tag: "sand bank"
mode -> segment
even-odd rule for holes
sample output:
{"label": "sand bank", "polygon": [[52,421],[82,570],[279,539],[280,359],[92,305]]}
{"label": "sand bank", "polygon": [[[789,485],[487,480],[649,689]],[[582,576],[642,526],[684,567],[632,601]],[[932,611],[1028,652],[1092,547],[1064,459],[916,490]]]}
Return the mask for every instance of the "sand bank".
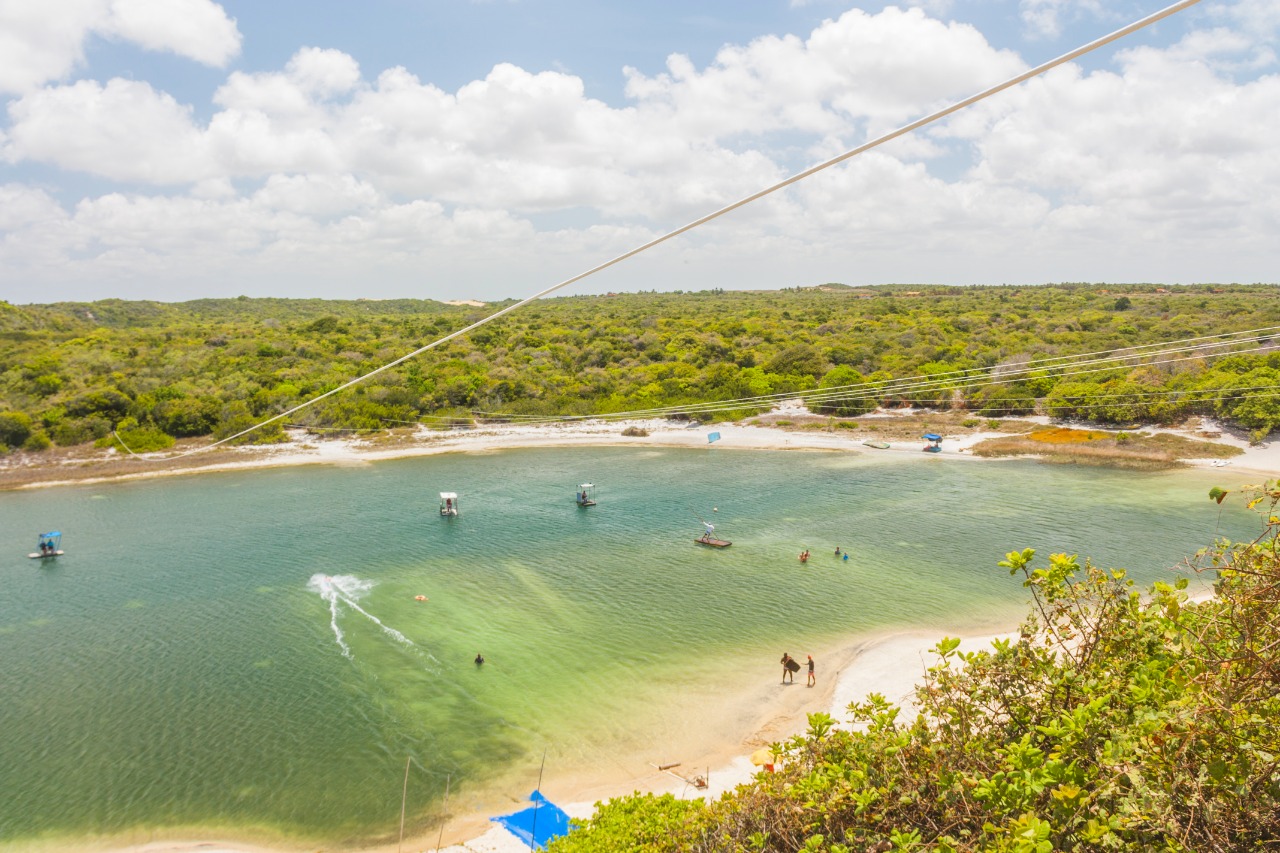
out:
{"label": "sand bank", "polygon": [[[859,418],[859,429],[813,428],[825,420],[811,415],[797,400],[749,422],[693,426],[665,419],[610,421],[570,421],[532,425],[502,424],[442,431],[423,427],[370,436],[318,438],[302,430],[287,430],[288,440],[272,446],[223,447],[201,453],[199,442],[164,452],[134,456],[112,449],[36,454],[14,453],[0,459],[0,488],[25,488],[258,468],[315,464],[362,465],[375,461],[450,453],[481,453],[531,448],[606,446],[714,448],[718,451],[743,450],[831,451],[876,454],[904,454],[918,457],[925,442],[917,438],[890,437],[894,421],[903,418],[902,411],[874,413]],[[1252,446],[1243,435],[1210,423],[1201,423],[1198,433],[1188,429],[1147,428],[1147,432],[1167,432],[1204,440],[1206,431],[1215,436],[1212,441],[1240,448],[1242,454],[1229,460],[1198,459],[1186,460],[1188,466],[1224,468],[1265,478],[1280,476],[1280,440]],[[971,449],[984,439],[1008,436],[1010,432],[965,430],[943,433],[942,452],[931,456],[944,459],[973,459]],[[809,429],[788,429],[775,424],[788,418],[809,419]],[[870,448],[867,441],[889,444],[887,448]],[[1028,417],[1021,420],[1048,423],[1045,417]],[[711,433],[719,434],[713,445],[708,439]]]}

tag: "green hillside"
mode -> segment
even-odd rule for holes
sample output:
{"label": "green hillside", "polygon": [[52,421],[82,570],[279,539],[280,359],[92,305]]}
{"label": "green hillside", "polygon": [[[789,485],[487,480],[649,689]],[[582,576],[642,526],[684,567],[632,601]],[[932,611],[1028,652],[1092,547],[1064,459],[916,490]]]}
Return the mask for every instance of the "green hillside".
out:
{"label": "green hillside", "polygon": [[[770,292],[701,291],[555,298],[532,304],[291,417],[291,421],[318,428],[379,429],[432,419],[604,414],[869,384],[870,392],[813,406],[830,415],[855,415],[878,404],[932,406],[999,416],[1037,412],[1106,424],[1174,422],[1193,414],[1213,415],[1263,437],[1280,424],[1280,349],[1256,340],[1247,353],[1213,358],[1191,349],[1163,359],[1130,359],[1081,376],[1062,369],[1034,369],[1037,360],[1280,325],[1280,288],[1274,285],[961,287],[887,286],[854,289],[829,284]],[[0,446],[30,450],[95,441],[117,429],[158,442],[192,436],[227,436],[475,322],[502,305],[478,308],[415,300],[350,301],[241,298],[174,303],[105,301],[18,306],[0,302]],[[761,410],[761,403],[742,403],[712,415],[729,420]],[[936,380],[915,390],[885,384],[919,375]],[[957,371],[982,371],[983,381],[961,381]],[[253,441],[278,439],[279,429],[253,433]]]}

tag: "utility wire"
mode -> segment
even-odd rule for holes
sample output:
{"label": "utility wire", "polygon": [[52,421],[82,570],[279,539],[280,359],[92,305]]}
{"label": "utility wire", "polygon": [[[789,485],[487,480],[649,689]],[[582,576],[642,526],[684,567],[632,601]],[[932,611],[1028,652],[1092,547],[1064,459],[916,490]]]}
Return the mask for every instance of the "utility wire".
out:
{"label": "utility wire", "polygon": [[[479,415],[528,422],[540,422],[655,417],[676,413],[690,414],[748,408],[769,407],[784,400],[799,398],[809,401],[852,401],[893,396],[919,395],[932,391],[949,391],[1004,384],[1038,373],[1055,373],[1058,378],[1113,371],[1123,366],[1114,362],[1125,362],[1137,357],[1146,358],[1188,352],[1195,354],[1181,358],[1145,362],[1143,366],[1157,366],[1189,360],[1257,352],[1258,348],[1217,353],[1204,352],[1218,347],[1246,343],[1260,343],[1269,338],[1263,337],[1229,340],[1141,353],[1060,364],[1049,367],[1038,365],[995,374],[1001,367],[986,368],[986,376],[965,375],[980,369],[848,385],[681,405],[675,404],[660,407],[594,415],[526,416],[480,411]],[[1086,370],[1065,370],[1066,367],[1090,367]],[[1125,352],[1130,348],[1124,348],[1109,352]],[[1186,341],[1202,341],[1206,338],[1193,338]],[[952,380],[936,376],[956,376]]]}
{"label": "utility wire", "polygon": [[[1270,394],[1235,394],[1244,391],[1266,391],[1277,386],[1250,386],[1237,388],[1198,388],[1116,394],[1083,394],[1083,400],[1121,400],[1134,397],[1186,397],[1188,402],[1211,402],[1270,396]],[[668,410],[644,410],[613,412],[606,414],[573,416],[572,421],[599,420],[634,420],[648,418],[661,418],[665,415],[678,414],[715,414],[726,411],[737,411],[764,407],[752,397],[745,400],[729,400],[716,403],[697,403],[693,406],[673,406]],[[564,423],[572,419],[557,415],[543,416],[513,416],[494,414],[491,419],[531,427],[538,425]],[[848,402],[852,397],[825,398],[818,396],[807,396],[802,392],[786,394],[789,401],[798,398],[807,404],[815,402]],[[993,403],[1020,399],[1015,397],[998,397],[982,401],[982,410],[989,410]],[[1000,386],[1004,380],[998,382],[970,383],[970,387]],[[396,420],[387,419],[387,423],[410,424],[424,424],[426,421]],[[1199,358],[1190,356],[1185,359],[1172,359],[1154,363],[1161,364]],[[883,394],[871,393],[855,398],[882,398]],[[1070,375],[1096,373],[1098,370],[1080,370]],[[1232,392],[1224,396],[1205,396],[1220,392]],[[1061,406],[1080,407],[1065,401]],[[446,417],[435,420],[454,420]],[[1115,368],[1103,368],[1099,370],[1111,370]]]}
{"label": "utility wire", "polygon": [[232,441],[308,407],[453,339],[464,335],[515,310],[615,265],[647,250],[828,168],[927,125],[1142,29],[1196,4],[1200,0],[1182,0],[1000,83],[800,172],[658,237],[618,256],[538,292],[456,331],[278,414],[216,442],[156,461],[166,461],[200,453]]}

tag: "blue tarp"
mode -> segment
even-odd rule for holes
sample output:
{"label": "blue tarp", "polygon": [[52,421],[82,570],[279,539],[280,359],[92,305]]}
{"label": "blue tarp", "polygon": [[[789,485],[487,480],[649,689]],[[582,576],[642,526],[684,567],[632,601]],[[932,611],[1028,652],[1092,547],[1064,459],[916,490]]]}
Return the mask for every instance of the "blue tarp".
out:
{"label": "blue tarp", "polygon": [[925,439],[931,441],[942,441],[942,436],[932,433],[928,433],[921,436]]}
{"label": "blue tarp", "polygon": [[708,439],[709,443],[713,443],[721,438],[720,432],[713,432],[708,434]]}
{"label": "blue tarp", "polygon": [[568,814],[546,799],[537,789],[530,796],[533,806],[509,815],[493,817],[489,820],[499,823],[523,842],[527,844],[532,843],[539,848],[544,848],[547,843],[554,838],[568,834],[570,830]]}

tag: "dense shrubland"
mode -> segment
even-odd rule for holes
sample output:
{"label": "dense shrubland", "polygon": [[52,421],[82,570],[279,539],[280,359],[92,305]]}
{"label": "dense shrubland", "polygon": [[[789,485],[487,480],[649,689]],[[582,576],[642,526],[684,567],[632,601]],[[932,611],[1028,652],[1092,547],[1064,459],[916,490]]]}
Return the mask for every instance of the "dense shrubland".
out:
{"label": "dense shrubland", "polygon": [[[1280,350],[1164,364],[1119,364],[1105,372],[1066,376],[1064,371],[1014,372],[1033,360],[1280,324],[1280,287],[1270,286],[1187,287],[1061,285],[1036,287],[811,288],[769,292],[650,293],[553,299],[533,304],[300,413],[292,420],[317,428],[380,429],[415,422],[450,423],[471,418],[603,414],[888,381],[994,368],[1009,380],[995,384],[948,379],[942,386],[829,401],[815,407],[832,416],[856,416],[880,404],[964,408],[989,417],[1041,411],[1059,418],[1117,424],[1177,421],[1194,414],[1213,415],[1262,437],[1280,424]],[[170,303],[118,301],[18,306],[0,302],[0,447],[33,449],[108,439],[113,429],[143,449],[164,446],[176,438],[229,435],[477,320],[498,306],[479,309],[418,300],[356,301],[240,299]],[[759,411],[745,405],[712,416],[731,420]],[[278,425],[252,434],[254,441],[278,440]]]}
{"label": "dense shrubland", "polygon": [[1203,568],[1217,572],[1215,600],[1188,602],[1185,579],[1156,584],[1147,596],[1139,593],[1121,570],[1104,570],[1059,553],[1037,567],[1033,550],[1013,552],[1000,564],[1021,578],[1033,597],[1032,610],[1016,640],[996,642],[988,651],[960,652],[956,640],[940,641],[936,661],[915,695],[920,714],[912,720],[877,694],[849,708],[851,728],[837,728],[828,714],[810,715],[808,733],[774,748],[786,757],[778,773],[762,775],[713,803],[637,794],[605,803],[584,827],[551,845],[552,853],[636,851],[998,851],[1002,853],[1047,853],[1051,851],[1273,851],[1280,843],[1280,558],[1277,536],[1279,491],[1269,485],[1255,495],[1268,532],[1254,543],[1222,543],[1205,553]]}

